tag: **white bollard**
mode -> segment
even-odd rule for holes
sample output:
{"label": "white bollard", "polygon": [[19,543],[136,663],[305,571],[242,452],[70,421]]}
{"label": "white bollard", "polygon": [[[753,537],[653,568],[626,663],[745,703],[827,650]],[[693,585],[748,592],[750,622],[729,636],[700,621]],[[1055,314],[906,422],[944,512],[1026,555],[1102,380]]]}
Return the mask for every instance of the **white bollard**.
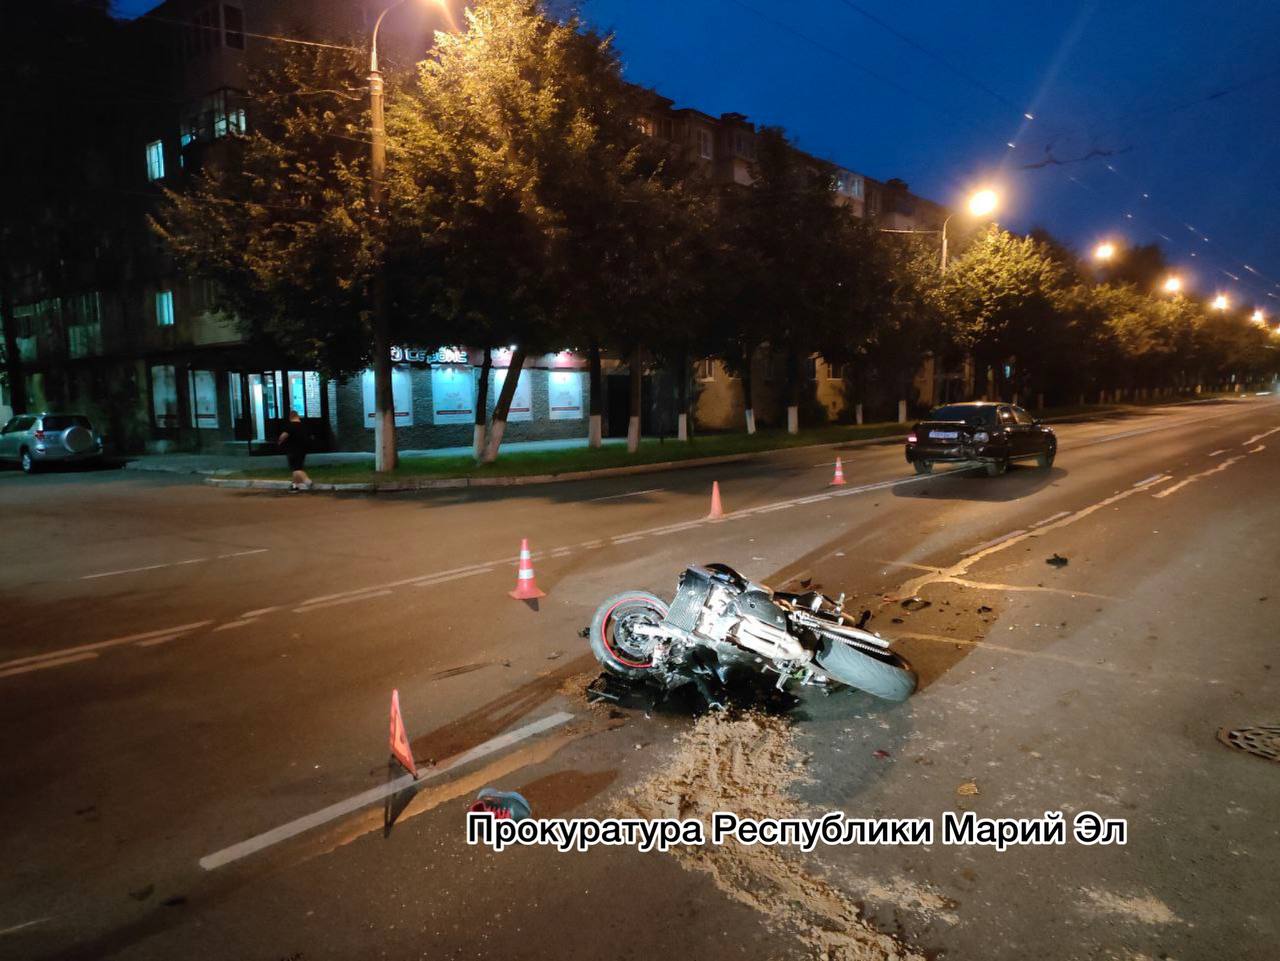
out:
{"label": "white bollard", "polygon": [[863,404],[858,402],[855,407],[855,421],[857,425],[861,425],[864,423]]}

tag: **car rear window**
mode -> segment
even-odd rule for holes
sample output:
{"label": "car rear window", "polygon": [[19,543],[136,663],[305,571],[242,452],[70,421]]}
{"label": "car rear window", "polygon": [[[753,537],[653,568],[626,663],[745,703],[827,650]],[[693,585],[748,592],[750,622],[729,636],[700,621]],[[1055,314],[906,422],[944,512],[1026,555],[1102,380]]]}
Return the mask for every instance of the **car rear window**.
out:
{"label": "car rear window", "polygon": [[929,420],[938,421],[957,421],[972,425],[996,425],[996,407],[979,407],[962,405],[941,406],[930,413]]}
{"label": "car rear window", "polygon": [[80,415],[52,415],[43,417],[43,429],[47,431],[62,431],[74,426],[80,427],[91,430],[91,424],[87,417]]}

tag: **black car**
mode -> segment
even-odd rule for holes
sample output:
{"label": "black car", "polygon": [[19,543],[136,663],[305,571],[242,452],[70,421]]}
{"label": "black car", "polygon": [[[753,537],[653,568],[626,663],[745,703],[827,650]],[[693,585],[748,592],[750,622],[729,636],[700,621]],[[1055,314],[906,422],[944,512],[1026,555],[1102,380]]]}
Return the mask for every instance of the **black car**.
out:
{"label": "black car", "polygon": [[1039,467],[1048,469],[1056,456],[1057,440],[1054,432],[1019,406],[1002,403],[979,401],[945,405],[934,410],[908,433],[905,451],[907,461],[912,464],[918,474],[929,474],[937,462],[983,463],[989,476],[1001,475],[1014,460],[1035,458]]}

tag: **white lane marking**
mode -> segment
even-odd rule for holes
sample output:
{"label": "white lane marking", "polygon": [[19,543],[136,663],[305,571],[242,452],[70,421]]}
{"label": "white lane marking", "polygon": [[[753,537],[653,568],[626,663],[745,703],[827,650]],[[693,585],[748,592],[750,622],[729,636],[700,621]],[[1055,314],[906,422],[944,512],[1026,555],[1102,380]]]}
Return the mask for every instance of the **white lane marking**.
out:
{"label": "white lane marking", "polygon": [[615,545],[630,543],[642,539],[646,534],[634,534],[632,535],[622,536],[611,538],[611,543]]}
{"label": "white lane marking", "polygon": [[565,547],[563,548],[558,548],[551,551],[549,557],[554,559],[561,558],[571,555],[572,552],[572,548]]}
{"label": "white lane marking", "polygon": [[824,494],[814,495],[800,499],[797,503],[803,505],[821,502],[830,499],[831,494],[825,493]]}
{"label": "white lane marking", "polygon": [[1215,467],[1191,476],[1153,495],[1156,498],[1164,498],[1202,478],[1226,469],[1236,462],[1243,459],[1243,454],[1222,461]]}
{"label": "white lane marking", "polygon": [[593,549],[602,547],[604,542],[600,539],[584,542],[577,546],[582,549]]}
{"label": "white lane marking", "polygon": [[769,513],[797,506],[798,501],[790,501],[775,504],[758,509],[754,512],[760,514]]}
{"label": "white lane marking", "polygon": [[1252,454],[1260,452],[1266,449],[1266,445],[1258,444],[1257,446],[1247,451],[1248,454]]}
{"label": "white lane marking", "polygon": [[124,645],[148,638],[186,633],[212,623],[211,619],[198,622],[140,633],[112,639],[15,659],[7,662],[0,663],[0,670],[27,663],[63,658],[70,655],[90,651],[97,651],[111,647]]}
{"label": "white lane marking", "polygon": [[649,489],[593,498],[588,499],[586,502],[597,502],[606,501],[644,495],[653,493],[662,492],[665,488],[654,488]]}
{"label": "white lane marking", "polygon": [[388,595],[392,593],[391,589],[372,590],[357,595],[336,598],[322,602],[294,608],[293,613],[306,613],[314,610],[327,608],[347,603],[362,601]]}
{"label": "white lane marking", "polygon": [[183,635],[177,634],[171,634],[164,636],[153,638],[147,640],[136,642],[135,646],[141,648],[147,648],[170,642]]}
{"label": "white lane marking", "polygon": [[217,560],[228,559],[258,554],[268,552],[268,548],[261,548],[207,557],[192,558],[174,562],[155,564],[83,575],[79,579],[88,580],[163,569],[172,567],[185,566]]}
{"label": "white lane marking", "polygon": [[240,616],[241,619],[252,619],[281,609],[281,606],[273,606],[242,613]]}
{"label": "white lane marking", "polygon": [[1037,528],[1066,516],[1071,512],[1064,510],[1057,513],[1032,524],[1029,526],[1033,529]]}
{"label": "white lane marking", "polygon": [[1000,543],[1011,538],[1017,537],[1028,532],[1024,529],[1019,529],[999,536],[983,543],[962,551],[962,556],[968,556]]}
{"label": "white lane marking", "polygon": [[212,632],[220,632],[250,625],[257,622],[257,618],[251,618],[232,621],[221,624],[212,629]]}
{"label": "white lane marking", "polygon": [[492,567],[481,567],[469,570],[432,578],[423,579],[419,581],[415,582],[415,586],[424,587],[434,586],[439,584],[477,575],[491,573],[493,569]]}
{"label": "white lane marking", "polygon": [[1271,435],[1280,431],[1280,427],[1276,427],[1259,434],[1258,434],[1242,443],[1241,445],[1246,447]]}
{"label": "white lane marking", "polygon": [[497,752],[528,738],[561,725],[573,719],[573,714],[559,712],[548,717],[530,723],[489,740],[433,767],[419,769],[417,781],[410,773],[384,784],[201,858],[199,864],[205,871],[211,871],[377,802],[408,787],[435,779],[470,762]]}
{"label": "white lane marking", "polygon": [[0,936],[2,936],[22,930],[29,927],[43,923],[50,920],[49,916],[21,923],[4,929],[0,929]]}
{"label": "white lane marking", "polygon": [[1226,449],[1219,449],[1209,453],[1211,454],[1207,456],[1213,457],[1217,456],[1226,452]]}
{"label": "white lane marking", "polygon": [[1148,484],[1166,475],[1162,471],[1133,484],[1132,487],[1140,487]]}
{"label": "white lane marking", "polygon": [[99,656],[96,652],[86,652],[84,653],[56,659],[47,660],[5,670],[0,670],[0,678],[15,676],[49,668],[57,667],[86,660],[95,659]]}

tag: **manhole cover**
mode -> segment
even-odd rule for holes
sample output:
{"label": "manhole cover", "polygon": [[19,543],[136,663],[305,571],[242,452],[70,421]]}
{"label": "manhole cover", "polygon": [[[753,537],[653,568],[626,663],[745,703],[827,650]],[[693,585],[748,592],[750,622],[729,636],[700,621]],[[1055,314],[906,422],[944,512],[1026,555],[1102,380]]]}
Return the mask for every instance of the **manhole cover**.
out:
{"label": "manhole cover", "polygon": [[1232,729],[1221,728],[1216,736],[1223,744],[1273,761],[1280,761],[1280,726],[1265,725]]}

